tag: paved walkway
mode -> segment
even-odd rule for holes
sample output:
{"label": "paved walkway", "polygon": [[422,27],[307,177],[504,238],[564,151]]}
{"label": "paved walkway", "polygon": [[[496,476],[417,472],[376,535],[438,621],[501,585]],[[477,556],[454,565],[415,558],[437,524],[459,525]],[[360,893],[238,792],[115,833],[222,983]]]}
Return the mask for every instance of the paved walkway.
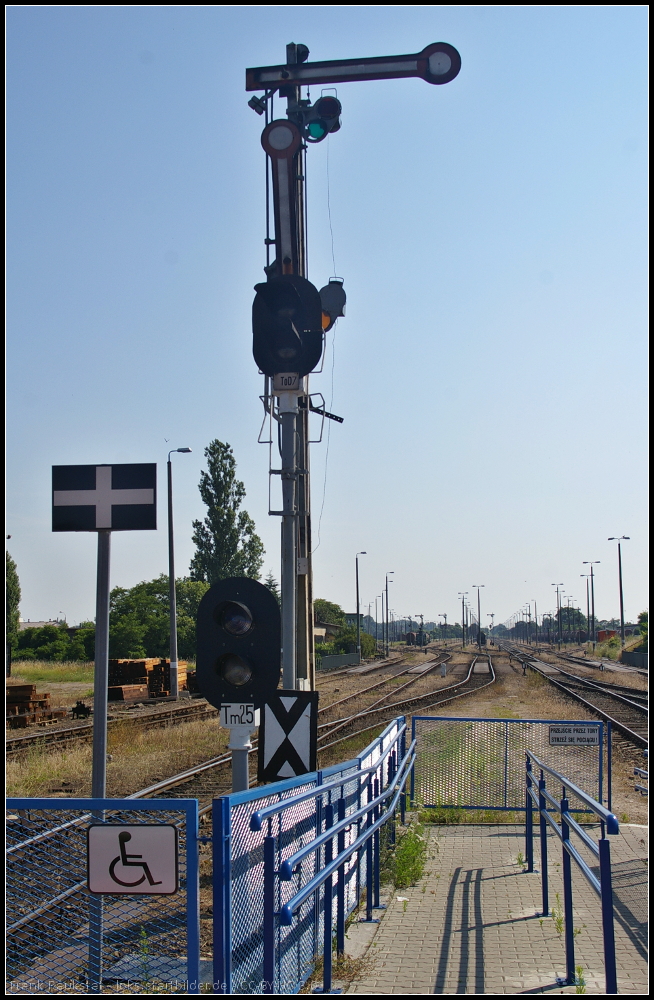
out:
{"label": "paved walkway", "polygon": [[[523,826],[463,826],[429,827],[427,874],[417,886],[395,892],[366,953],[365,969],[345,992],[352,994],[462,994],[577,993],[577,987],[562,987],[556,978],[565,976],[565,945],[553,918],[539,919],[541,899],[541,875],[525,873],[517,858],[525,853]],[[623,825],[619,836],[611,838],[616,918],[615,925],[619,993],[647,995],[647,828]],[[573,863],[574,926],[579,929],[575,942],[575,965],[582,966],[587,994],[605,994],[600,907],[598,898]],[[550,903],[552,910],[563,907],[560,842],[551,835],[548,846],[550,866]],[[359,930],[370,933],[370,924],[352,928],[351,938],[355,953]]]}

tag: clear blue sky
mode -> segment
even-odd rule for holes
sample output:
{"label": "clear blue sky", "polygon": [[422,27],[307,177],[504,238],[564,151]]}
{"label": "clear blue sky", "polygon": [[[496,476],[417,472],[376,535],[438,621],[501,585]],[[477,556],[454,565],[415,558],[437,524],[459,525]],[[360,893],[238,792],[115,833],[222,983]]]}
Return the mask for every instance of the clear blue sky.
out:
{"label": "clear blue sky", "polygon": [[619,614],[614,534],[632,537],[624,546],[625,611],[631,619],[646,606],[646,131],[647,9],[646,5],[364,6],[24,6],[8,7],[8,547],[19,568],[23,618],[92,618],[95,599],[95,535],[50,533],[50,469],[53,464],[155,462],[159,464],[159,531],[113,535],[112,585],[129,586],[167,571],[165,467],[167,449],[190,445],[194,454],[174,456],[177,565],[181,576],[192,558],[191,521],[205,514],[197,489],[205,445],[214,437],[231,443],[266,553],[265,568],[279,577],[279,520],[268,516],[268,449],[257,444],[262,384],[251,355],[252,286],[264,276],[264,158],[259,139],[263,121],[246,106],[245,67],[282,62],[287,41],[307,43],[313,60],[414,52],[439,39],[455,45],[463,56],[460,76],[442,88],[416,80],[342,84],[342,130],[309,151],[309,277],[320,287],[333,271],[327,204],[328,176],[336,273],[344,277],[349,304],[312,386],[345,421],[312,451],[316,595],[354,607],[354,554],[361,549],[361,596],[365,605],[381,592],[385,571],[394,570],[391,605],[397,613],[461,619],[457,593],[484,583],[482,612],[502,621],[527,601],[537,599],[539,613],[554,607],[553,581],[585,606],[584,560],[596,560],[598,616]]}

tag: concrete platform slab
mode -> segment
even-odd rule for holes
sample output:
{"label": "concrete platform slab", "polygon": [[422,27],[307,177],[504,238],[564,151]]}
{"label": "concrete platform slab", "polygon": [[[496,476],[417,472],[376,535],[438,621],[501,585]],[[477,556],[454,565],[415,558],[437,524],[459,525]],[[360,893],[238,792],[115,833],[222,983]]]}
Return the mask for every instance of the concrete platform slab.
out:
{"label": "concrete platform slab", "polygon": [[[349,994],[464,994],[577,993],[577,987],[560,985],[566,969],[564,943],[558,916],[563,906],[560,842],[553,836],[549,838],[550,899],[554,917],[541,917],[541,874],[527,874],[524,869],[524,828],[518,826],[465,825],[428,828],[429,863],[420,884],[393,894],[370,947],[368,970],[347,988]],[[614,876],[615,928],[619,993],[647,994],[647,938],[646,829],[625,825],[611,843]],[[579,871],[573,873],[575,944],[575,965],[581,966],[587,994],[605,994],[600,905],[595,894]]]}

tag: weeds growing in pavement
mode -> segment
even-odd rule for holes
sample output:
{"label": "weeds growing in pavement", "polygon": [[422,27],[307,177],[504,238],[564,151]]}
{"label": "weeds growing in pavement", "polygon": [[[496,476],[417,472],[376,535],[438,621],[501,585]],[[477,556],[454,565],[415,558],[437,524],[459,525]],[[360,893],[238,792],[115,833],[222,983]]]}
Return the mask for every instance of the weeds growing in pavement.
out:
{"label": "weeds growing in pavement", "polygon": [[555,929],[558,935],[561,936],[564,930],[565,922],[559,895],[557,892],[556,897],[556,907],[553,908],[552,913]]}
{"label": "weeds growing in pavement", "polygon": [[417,883],[424,874],[427,856],[427,847],[424,826],[418,822],[411,822],[405,831],[397,830],[397,839],[395,844],[389,844],[386,840],[382,868],[382,880],[386,883],[392,883],[395,888],[401,889]]}
{"label": "weeds growing in pavement", "polygon": [[584,971],[582,966],[579,965],[575,967],[576,976],[575,974],[575,993],[580,994],[586,994],[586,984],[583,973]]}
{"label": "weeds growing in pavement", "polygon": [[423,808],[418,811],[418,822],[440,825],[481,824],[485,823],[492,824],[514,824],[521,821],[516,813],[497,810],[467,809],[452,807],[436,807]]}

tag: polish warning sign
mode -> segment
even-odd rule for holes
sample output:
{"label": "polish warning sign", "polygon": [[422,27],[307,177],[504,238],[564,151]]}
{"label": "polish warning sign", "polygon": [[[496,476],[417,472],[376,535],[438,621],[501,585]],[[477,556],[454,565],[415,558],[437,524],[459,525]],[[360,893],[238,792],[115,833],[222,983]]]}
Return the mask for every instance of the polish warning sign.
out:
{"label": "polish warning sign", "polygon": [[568,745],[572,746],[589,745],[599,745],[599,728],[600,724],[576,724],[562,725],[549,725],[549,741],[550,745]]}

